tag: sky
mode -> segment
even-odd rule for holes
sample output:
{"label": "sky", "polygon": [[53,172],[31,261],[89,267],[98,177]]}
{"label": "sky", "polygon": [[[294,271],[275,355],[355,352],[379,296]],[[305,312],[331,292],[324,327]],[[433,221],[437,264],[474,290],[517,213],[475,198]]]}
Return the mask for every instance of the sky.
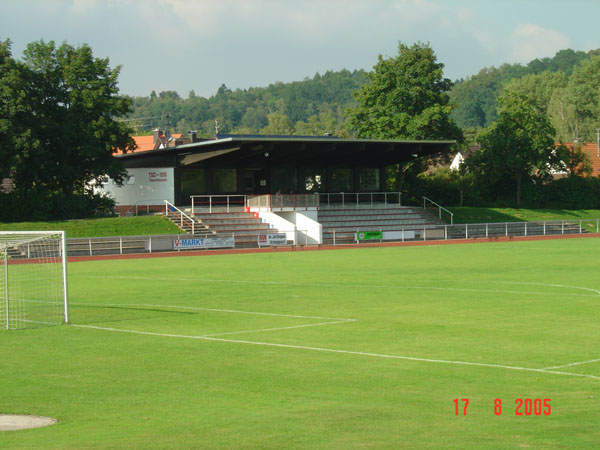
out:
{"label": "sky", "polygon": [[397,55],[398,44],[428,43],[445,67],[443,76],[455,80],[476,74],[485,67],[498,67],[504,63],[526,63],[536,58],[551,57],[559,50],[567,48],[583,51],[600,48],[600,34],[596,29],[600,14],[600,1],[592,0],[0,0],[0,40],[11,39],[13,56],[19,58],[28,43],[40,40],[90,45],[96,57],[109,58],[111,67],[122,66],[119,81],[120,93],[133,96],[148,96],[151,92],[176,91],[186,99],[192,89],[196,95],[210,97],[223,83],[232,90],[266,86],[277,81],[286,82],[301,80],[329,70],[373,69],[379,55],[392,58]]}

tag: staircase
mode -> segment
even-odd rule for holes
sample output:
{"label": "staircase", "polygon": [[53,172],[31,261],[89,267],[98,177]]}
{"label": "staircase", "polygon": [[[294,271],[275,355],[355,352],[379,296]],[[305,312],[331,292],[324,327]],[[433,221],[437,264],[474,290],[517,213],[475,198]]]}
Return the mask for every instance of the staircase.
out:
{"label": "staircase", "polygon": [[174,209],[167,209],[166,218],[177,226],[183,231],[188,234],[213,234],[213,232],[204,225],[195,221],[184,213]]}
{"label": "staircase", "polygon": [[425,226],[444,224],[425,210],[417,207],[385,206],[368,205],[370,206],[348,208],[341,205],[332,205],[327,208],[319,209],[318,220],[322,225],[323,243],[327,244],[336,243],[356,243],[356,233],[360,231],[394,231],[398,232],[409,231],[421,232]]}
{"label": "staircase", "polygon": [[236,248],[250,248],[258,246],[258,235],[263,234],[278,233],[278,230],[270,227],[269,223],[263,223],[259,217],[253,213],[247,212],[215,212],[211,213],[195,213],[196,224],[209,232],[222,235],[234,235]]}

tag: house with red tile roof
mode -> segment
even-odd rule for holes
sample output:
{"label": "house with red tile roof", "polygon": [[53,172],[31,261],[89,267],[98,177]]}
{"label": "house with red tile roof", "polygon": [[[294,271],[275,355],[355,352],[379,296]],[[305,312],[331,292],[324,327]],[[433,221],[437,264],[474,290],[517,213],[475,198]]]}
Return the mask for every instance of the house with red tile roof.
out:
{"label": "house with red tile roof", "polygon": [[[169,132],[164,132],[159,129],[155,129],[153,135],[133,136],[133,138],[136,144],[136,149],[127,153],[137,153],[154,150],[160,150],[169,148],[173,148],[177,146],[191,143],[195,137],[186,137],[182,134],[172,134]],[[116,155],[123,154],[123,150],[117,150]]]}
{"label": "house with red tile roof", "polygon": [[[595,142],[581,143],[581,150],[588,156],[592,170],[592,172],[583,176],[600,177],[600,144]],[[561,172],[555,172],[554,175],[555,178],[559,178],[568,176],[568,172],[566,170]],[[565,146],[570,149],[573,149],[573,143],[564,143]],[[558,143],[556,145],[557,147],[562,144]]]}

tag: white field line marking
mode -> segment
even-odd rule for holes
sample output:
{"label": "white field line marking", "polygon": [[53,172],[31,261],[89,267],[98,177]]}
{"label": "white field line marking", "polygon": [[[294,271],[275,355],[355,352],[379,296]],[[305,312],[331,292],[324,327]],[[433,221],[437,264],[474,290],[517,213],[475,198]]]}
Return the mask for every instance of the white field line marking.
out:
{"label": "white field line marking", "polygon": [[[228,313],[245,314],[266,316],[292,318],[326,320],[329,322],[297,325],[284,327],[244,330],[204,335],[201,336],[218,336],[236,334],[254,333],[258,332],[275,331],[309,327],[329,325],[333,324],[355,322],[357,319],[341,318],[331,318],[315,316],[296,315],[275,313],[271,313],[248,311],[238,310],[207,308],[173,305],[140,304],[86,304],[84,305],[99,306],[105,306],[140,307],[140,306],[152,308],[179,309],[197,311],[219,312]],[[84,304],[77,304],[79,306],[83,306]]]}
{"label": "white field line marking", "polygon": [[312,327],[328,325],[343,323],[355,322],[354,318],[347,320],[343,320],[331,322],[326,322],[311,324],[298,325],[285,327],[273,328],[260,329],[240,331],[228,332],[212,334],[203,335],[200,337],[208,337],[229,335],[251,333],[271,331],[286,330],[298,328]]}
{"label": "white field line marking", "polygon": [[70,325],[73,327],[128,333],[152,336],[192,339],[221,342],[273,347],[305,350],[372,357],[423,362],[472,366],[494,368],[550,374],[581,377],[600,380],[600,376],[565,372],[552,370],[531,368],[496,364],[469,362],[463,361],[441,360],[406,356],[382,354],[316,347],[251,341],[228,339],[204,336],[194,336],[160,333],[104,327],[86,325]]}
{"label": "white field line marking", "polygon": [[233,313],[255,315],[307,319],[339,321],[356,321],[356,319],[342,318],[334,318],[315,316],[296,315],[275,313],[257,312],[253,311],[237,310],[223,309],[207,308],[186,306],[172,305],[146,304],[130,304],[132,303],[124,304],[92,303],[69,303],[73,306],[96,306],[100,307],[104,306],[109,307],[139,307],[139,306],[155,308],[180,309],[198,311]]}
{"label": "white field line marking", "polygon": [[498,283],[514,284],[521,285],[525,285],[542,286],[562,288],[575,289],[590,291],[600,295],[600,290],[590,288],[575,286],[562,285],[554,284],[541,283],[525,282],[516,282],[504,281],[502,282],[498,281]]}
{"label": "white field line marking", "polygon": [[240,310],[220,309],[196,307],[169,305],[141,304],[134,304],[131,306],[138,306],[157,307],[166,308],[183,309],[203,311],[233,313],[257,315],[281,317],[308,319],[324,320],[341,321],[354,321],[357,319],[339,318],[334,318],[315,316],[296,315],[288,314],[273,313],[257,312]]}
{"label": "white field line marking", "polygon": [[[275,286],[293,286],[347,288],[364,288],[371,289],[375,288],[388,289],[413,289],[464,292],[485,293],[500,293],[551,296],[590,297],[597,297],[598,290],[584,288],[578,288],[594,291],[597,295],[587,294],[552,292],[521,291],[515,290],[489,289],[457,288],[450,287],[409,285],[381,285],[364,283],[362,284],[355,284],[347,283],[343,284],[331,283],[319,283],[313,282],[309,283],[276,281],[244,280],[209,279],[203,278],[171,278],[120,276],[106,276],[87,274],[82,276],[91,278],[114,279],[119,279],[135,281],[159,281],[204,282],[238,284],[268,285]],[[550,286],[552,285],[538,284],[542,286]]]}
{"label": "white field line marking", "polygon": [[565,367],[569,367],[579,365],[598,362],[600,361],[600,359],[592,359],[594,360],[590,360],[577,362],[561,365],[560,365],[549,367],[544,368],[544,370],[561,368]]}

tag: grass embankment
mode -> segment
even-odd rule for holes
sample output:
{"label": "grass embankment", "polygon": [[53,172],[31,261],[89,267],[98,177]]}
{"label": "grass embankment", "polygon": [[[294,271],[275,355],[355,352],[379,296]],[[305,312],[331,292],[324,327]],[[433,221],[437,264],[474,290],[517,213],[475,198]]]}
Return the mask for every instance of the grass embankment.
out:
{"label": "grass embankment", "polygon": [[589,220],[595,224],[595,219],[600,219],[600,210],[572,210],[550,209],[525,209],[503,208],[447,207],[454,215],[454,224],[518,222],[553,221],[564,220],[570,221]]}
{"label": "grass embankment", "polygon": [[38,231],[49,230],[65,230],[68,238],[123,236],[148,235],[175,234],[182,232],[179,228],[162,216],[135,216],[133,217],[123,217],[43,222],[0,223],[0,231],[15,231],[34,230]]}

